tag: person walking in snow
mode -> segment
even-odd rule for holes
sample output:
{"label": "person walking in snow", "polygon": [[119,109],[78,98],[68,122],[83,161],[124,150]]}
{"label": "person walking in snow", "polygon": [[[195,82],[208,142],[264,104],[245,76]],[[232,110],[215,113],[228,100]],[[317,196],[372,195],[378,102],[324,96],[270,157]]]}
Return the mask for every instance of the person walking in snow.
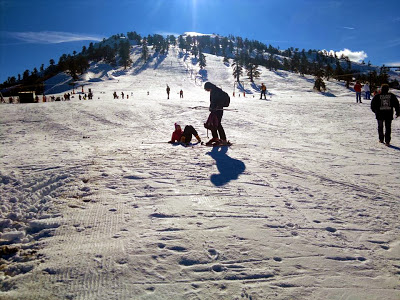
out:
{"label": "person walking in snow", "polygon": [[181,88],[180,93],[180,98],[183,98],[183,90]]}
{"label": "person walking in snow", "polygon": [[[396,112],[396,117],[400,116],[399,102],[397,98],[394,94],[389,92],[389,85],[383,84],[381,87],[381,93],[374,96],[371,102],[371,110],[375,113],[378,124],[378,128],[379,142],[383,143],[385,142],[387,146],[390,146],[391,136],[391,125],[393,118],[393,108]],[[385,134],[383,129],[385,126]]]}
{"label": "person walking in snow", "polygon": [[263,82],[260,88],[261,90],[260,100],[261,99],[262,99],[263,94],[264,96],[265,101],[266,99],[266,87]]}
{"label": "person walking in snow", "polygon": [[366,100],[370,100],[370,88],[368,82],[364,85],[363,89],[365,93],[365,98]]}
{"label": "person walking in snow", "polygon": [[210,115],[213,114],[215,115],[218,121],[218,125],[216,128],[210,129],[212,134],[212,139],[207,142],[206,145],[211,145],[216,143],[222,145],[228,145],[225,132],[221,122],[223,114],[223,107],[220,100],[223,95],[224,91],[216,86],[210,82],[205,82],[204,89],[210,93],[210,108],[209,106]]}
{"label": "person walking in snow", "polygon": [[175,123],[175,130],[172,134],[171,140],[167,143],[171,143],[180,142],[186,144],[184,145],[189,145],[193,136],[196,137],[197,140],[200,144],[201,140],[201,139],[198,134],[194,127],[190,125],[186,125],[183,131],[182,132],[181,126],[177,123]]}
{"label": "person walking in snow", "polygon": [[354,86],[354,90],[356,93],[356,103],[361,102],[359,103],[363,103],[361,101],[361,92],[362,86],[359,81],[356,81],[356,84]]}
{"label": "person walking in snow", "polygon": [[170,92],[170,88],[167,84],[166,93],[167,91],[167,99],[169,99]]}

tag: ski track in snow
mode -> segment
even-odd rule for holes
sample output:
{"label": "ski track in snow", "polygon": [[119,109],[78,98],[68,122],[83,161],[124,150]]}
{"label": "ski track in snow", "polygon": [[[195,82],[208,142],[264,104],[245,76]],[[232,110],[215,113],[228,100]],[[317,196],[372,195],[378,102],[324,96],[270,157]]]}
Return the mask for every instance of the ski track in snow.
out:
{"label": "ski track in snow", "polygon": [[[94,101],[79,101],[76,96],[72,101],[21,105],[1,105],[1,195],[0,214],[2,257],[0,261],[0,298],[5,299],[398,299],[400,295],[399,277],[400,273],[399,206],[400,127],[397,119],[393,123],[392,149],[377,143],[376,123],[366,100],[361,106],[354,103],[354,95],[337,82],[326,82],[330,93],[337,97],[327,97],[312,91],[313,79],[281,71],[273,72],[262,69],[262,79],[272,96],[266,101],[258,99],[259,93],[231,98],[231,108],[239,111],[224,111],[223,125],[233,144],[230,148],[211,148],[195,145],[188,147],[167,144],[175,122],[194,125],[204,141],[207,133],[201,125],[208,116],[208,93],[204,92],[198,68],[191,63],[191,58],[172,49],[167,57],[153,57],[145,66],[138,58],[141,53],[134,49],[132,68],[118,71],[94,66],[87,84],[94,92]],[[231,69],[222,63],[222,58],[207,55],[206,79],[219,85],[231,94],[233,83]],[[129,99],[112,100],[113,91],[130,95]],[[172,86],[171,100],[166,99],[165,84]],[[251,84],[245,83],[245,90],[252,92]],[[176,95],[182,87],[185,99]]]}

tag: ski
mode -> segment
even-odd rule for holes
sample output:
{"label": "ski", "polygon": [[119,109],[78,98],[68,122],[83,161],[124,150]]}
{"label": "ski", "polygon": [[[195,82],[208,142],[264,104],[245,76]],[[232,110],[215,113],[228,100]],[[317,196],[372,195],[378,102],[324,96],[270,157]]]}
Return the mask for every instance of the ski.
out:
{"label": "ski", "polygon": [[228,147],[233,145],[232,143],[228,141],[225,145],[225,143],[216,142],[209,144],[202,142],[201,145],[208,147]]}

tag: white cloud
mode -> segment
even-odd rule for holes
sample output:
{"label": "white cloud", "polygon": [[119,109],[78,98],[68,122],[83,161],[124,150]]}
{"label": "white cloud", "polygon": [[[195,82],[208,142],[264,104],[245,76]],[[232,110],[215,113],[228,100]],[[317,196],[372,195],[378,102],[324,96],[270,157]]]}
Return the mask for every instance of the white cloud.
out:
{"label": "white cloud", "polygon": [[350,30],[354,30],[356,28],[351,27],[347,27],[346,26],[342,27],[342,28]]}
{"label": "white cloud", "polygon": [[383,64],[386,66],[400,66],[400,61],[398,62],[390,62]]}
{"label": "white cloud", "polygon": [[352,51],[346,48],[343,50],[339,51],[335,51],[331,50],[327,52],[330,54],[336,54],[339,59],[342,55],[342,54],[350,59],[350,61],[358,62],[362,62],[366,58],[369,56],[363,51]]}
{"label": "white cloud", "polygon": [[84,34],[80,34],[64,32],[46,31],[40,32],[8,32],[9,36],[14,38],[28,43],[41,44],[54,44],[70,42],[89,40],[96,41],[100,41],[103,39],[99,36],[90,35]]}
{"label": "white cloud", "polygon": [[155,33],[163,36],[164,36],[164,37],[169,35],[178,36],[181,34],[173,32],[162,31],[159,31]]}
{"label": "white cloud", "polygon": [[191,37],[198,36],[212,36],[212,34],[206,34],[195,32],[185,32],[184,35],[189,36],[193,36]]}

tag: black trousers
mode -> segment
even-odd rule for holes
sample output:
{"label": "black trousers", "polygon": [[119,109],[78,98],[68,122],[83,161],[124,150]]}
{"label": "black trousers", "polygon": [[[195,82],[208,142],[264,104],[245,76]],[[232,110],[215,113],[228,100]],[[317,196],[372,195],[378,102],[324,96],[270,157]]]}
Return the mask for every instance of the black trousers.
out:
{"label": "black trousers", "polygon": [[[390,119],[386,119],[388,120],[377,120],[378,124],[378,128],[379,140],[382,142],[390,143],[391,139],[391,126],[392,120]],[[384,126],[385,128],[385,134],[384,131]]]}
{"label": "black trousers", "polygon": [[197,136],[198,134],[196,130],[195,130],[193,126],[189,125],[185,126],[183,134],[183,135],[185,138],[185,143],[190,143],[192,136]]}
{"label": "black trousers", "polygon": [[218,134],[219,134],[219,138],[223,140],[226,140],[226,137],[224,129],[221,123],[222,118],[223,114],[223,110],[221,109],[219,110],[217,110],[216,113],[218,120],[219,125],[218,126],[216,130],[211,130],[212,136],[214,138],[218,138]]}
{"label": "black trousers", "polygon": [[263,94],[265,99],[266,99],[266,90],[262,90],[261,92],[260,99],[262,99]]}

